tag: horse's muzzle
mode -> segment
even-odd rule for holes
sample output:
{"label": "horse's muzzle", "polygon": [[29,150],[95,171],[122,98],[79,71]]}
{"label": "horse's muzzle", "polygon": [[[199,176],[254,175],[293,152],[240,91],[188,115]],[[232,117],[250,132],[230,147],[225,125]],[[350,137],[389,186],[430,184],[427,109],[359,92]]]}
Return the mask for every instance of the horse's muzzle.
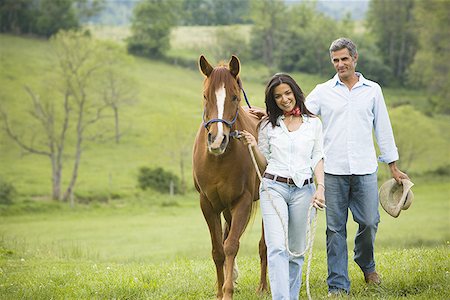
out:
{"label": "horse's muzzle", "polygon": [[220,136],[214,136],[210,131],[207,136],[208,151],[212,154],[215,155],[220,155],[224,153],[229,142],[229,135],[227,134],[223,134]]}

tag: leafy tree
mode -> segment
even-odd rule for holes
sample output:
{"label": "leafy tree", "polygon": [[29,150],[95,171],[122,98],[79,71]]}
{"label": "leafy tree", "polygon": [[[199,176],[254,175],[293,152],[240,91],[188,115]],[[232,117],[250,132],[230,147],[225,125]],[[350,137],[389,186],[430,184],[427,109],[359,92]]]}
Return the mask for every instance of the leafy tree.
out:
{"label": "leafy tree", "polygon": [[393,80],[392,71],[388,66],[384,64],[382,57],[378,48],[373,41],[373,39],[363,34],[355,36],[354,40],[357,45],[358,49],[358,58],[357,71],[361,72],[365,77],[369,79],[377,82],[382,85],[387,85]]}
{"label": "leafy tree", "polygon": [[293,5],[286,18],[290,20],[277,50],[277,58],[278,64],[283,71],[299,71],[324,75],[330,75],[333,70],[331,66],[328,50],[330,43],[336,38],[339,27],[338,22],[317,12],[314,4],[305,3],[307,4]]}
{"label": "leafy tree", "polygon": [[286,11],[286,6],[282,0],[251,0],[251,17],[254,24],[251,35],[250,48],[252,52],[251,54],[253,58],[261,61],[270,68],[275,68],[275,49],[279,44],[284,29],[285,31],[285,26],[282,26],[287,22],[285,13]]}
{"label": "leafy tree", "polygon": [[408,73],[410,84],[424,88],[429,91],[429,99],[433,110],[439,113],[450,114],[450,46],[450,40],[448,36],[450,25],[449,21],[450,9],[450,2],[438,0],[430,0],[417,2],[414,13],[417,25],[415,27],[418,35],[419,47]]}
{"label": "leafy tree", "polygon": [[39,3],[39,13],[37,14],[36,21],[35,33],[49,37],[55,33],[60,29],[75,29],[79,28],[79,24],[78,17],[74,9],[72,9],[73,1],[71,0],[61,0],[57,1],[51,0],[41,0]]}
{"label": "leafy tree", "polygon": [[17,34],[28,33],[49,37],[57,32],[61,29],[75,29],[79,28],[82,21],[98,13],[103,8],[104,0],[38,0],[2,0],[0,3],[0,31],[5,32],[12,32]]}
{"label": "leafy tree", "polygon": [[15,34],[19,34],[24,33],[31,32],[35,22],[35,18],[33,13],[37,8],[37,7],[32,0],[2,0],[0,3],[0,32],[11,32]]}
{"label": "leafy tree", "polygon": [[161,58],[170,47],[170,34],[171,30],[176,24],[178,7],[179,1],[175,0],[144,0],[137,5],[133,12],[132,24],[131,27],[132,35],[127,41],[128,51],[133,54],[155,58]]}
{"label": "leafy tree", "polygon": [[184,0],[182,6],[182,11],[183,11],[181,23],[185,25],[226,25],[248,23],[249,21],[249,0]]}
{"label": "leafy tree", "polygon": [[367,13],[367,21],[368,27],[376,39],[376,44],[380,50],[385,65],[390,66],[392,70],[392,74],[399,84],[405,84],[406,80],[406,70],[412,61],[417,48],[417,40],[414,31],[414,24],[413,11],[415,0],[398,0],[394,1],[386,0],[372,0],[369,5],[369,9]]}

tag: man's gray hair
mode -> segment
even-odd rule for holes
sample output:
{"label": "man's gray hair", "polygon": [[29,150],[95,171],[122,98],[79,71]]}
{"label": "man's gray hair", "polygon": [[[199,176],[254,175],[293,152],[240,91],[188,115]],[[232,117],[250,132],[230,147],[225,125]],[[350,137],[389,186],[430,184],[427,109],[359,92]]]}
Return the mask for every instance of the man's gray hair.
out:
{"label": "man's gray hair", "polygon": [[331,57],[332,52],[340,50],[345,48],[349,50],[349,55],[350,53],[351,57],[355,58],[357,54],[357,48],[356,46],[350,39],[342,37],[333,41],[329,49],[330,55]]}

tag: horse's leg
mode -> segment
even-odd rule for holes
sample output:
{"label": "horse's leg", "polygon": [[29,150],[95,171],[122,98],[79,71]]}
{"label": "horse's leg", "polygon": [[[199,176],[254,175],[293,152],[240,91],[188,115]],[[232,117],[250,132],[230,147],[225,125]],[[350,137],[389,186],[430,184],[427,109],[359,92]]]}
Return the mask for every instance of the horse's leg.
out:
{"label": "horse's leg", "polygon": [[[224,242],[227,238],[229,233],[231,221],[232,220],[231,213],[229,209],[225,209],[223,213],[225,220],[223,228],[223,232],[224,232],[223,236],[223,240]],[[233,267],[233,286],[235,289],[237,285],[237,281],[239,274],[239,272],[237,263],[237,259],[236,257]],[[224,272],[226,273],[225,269]]]}
{"label": "horse's leg", "polygon": [[222,288],[224,284],[224,264],[225,258],[223,245],[222,238],[222,234],[221,221],[220,214],[216,213],[208,199],[204,196],[200,194],[200,203],[203,214],[208,226],[210,233],[212,245],[212,256],[216,267],[217,281],[217,299],[222,299],[223,295]]}
{"label": "horse's leg", "polygon": [[243,196],[236,201],[236,205],[232,208],[231,212],[232,218],[230,229],[228,236],[224,243],[225,261],[225,280],[223,288],[223,294],[224,292],[223,300],[228,300],[232,299],[234,290],[233,287],[233,269],[235,261],[236,256],[239,249],[239,240],[244,231],[249,219],[252,205],[252,201],[248,194]]}
{"label": "horse's leg", "polygon": [[259,242],[259,246],[260,266],[260,281],[259,286],[257,290],[258,294],[261,294],[267,291],[267,249],[265,241],[264,232],[264,227],[262,223],[262,233],[261,238]]}

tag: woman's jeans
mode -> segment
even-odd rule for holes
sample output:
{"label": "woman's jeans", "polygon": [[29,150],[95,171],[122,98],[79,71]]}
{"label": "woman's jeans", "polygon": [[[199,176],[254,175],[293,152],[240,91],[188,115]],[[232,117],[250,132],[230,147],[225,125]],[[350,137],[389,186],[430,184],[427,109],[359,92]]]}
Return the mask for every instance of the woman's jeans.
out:
{"label": "woman's jeans", "polygon": [[302,266],[304,261],[304,256],[296,257],[290,256],[286,248],[285,239],[285,231],[283,224],[288,225],[286,229],[288,232],[289,250],[293,253],[302,253],[305,249],[306,243],[307,215],[315,188],[314,184],[309,184],[300,188],[296,186],[278,182],[269,179],[263,178],[263,182],[260,187],[260,203],[264,227],[264,231],[267,248],[268,265],[272,299],[281,300],[293,300],[298,299],[301,283]]}
{"label": "woman's jeans", "polygon": [[365,175],[339,175],[325,174],[326,219],[327,223],[326,237],[327,241],[328,277],[327,280],[329,291],[344,290],[348,293],[350,289],[350,281],[348,275],[348,265],[347,232],[346,227],[349,208],[352,213],[354,221],[358,223],[359,227],[355,238],[354,259],[364,273],[375,272],[374,249],[375,238],[380,217],[378,209],[378,197],[377,174],[376,173]]}

